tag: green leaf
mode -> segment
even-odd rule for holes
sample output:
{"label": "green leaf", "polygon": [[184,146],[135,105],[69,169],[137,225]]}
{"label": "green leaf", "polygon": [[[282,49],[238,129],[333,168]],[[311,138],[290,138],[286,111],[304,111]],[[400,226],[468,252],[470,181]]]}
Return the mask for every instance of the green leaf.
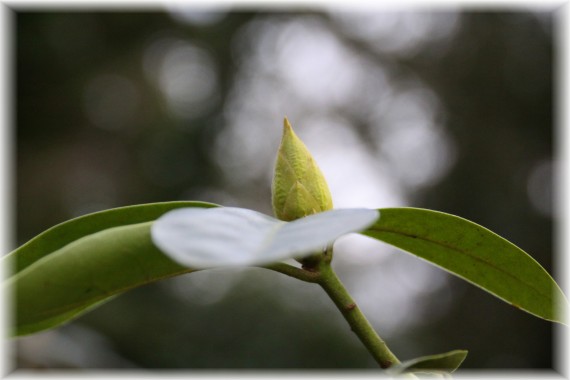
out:
{"label": "green leaf", "polygon": [[457,369],[462,363],[466,357],[468,352],[465,350],[455,350],[446,353],[420,357],[405,361],[397,365],[391,367],[386,371],[392,376],[399,375],[405,373],[427,373],[438,374],[442,372],[445,373],[451,373]]}
{"label": "green leaf", "polygon": [[135,287],[165,278],[192,271],[175,263],[157,249],[150,239],[150,227],[152,222],[109,228],[90,235],[69,244],[37,261],[5,282],[6,291],[14,297],[15,317],[15,335],[28,334],[56,326],[77,316],[113,296]]}
{"label": "green leaf", "polygon": [[362,233],[400,248],[440,267],[460,277],[520,309],[547,320],[564,323],[562,313],[567,301],[560,288],[543,267],[525,252],[513,244],[487,229],[463,218],[430,210],[411,208],[380,209],[382,217],[372,226]]}
{"label": "green leaf", "polygon": [[83,216],[58,225],[42,233],[8,255],[4,260],[15,266],[16,272],[3,283],[3,291],[11,299],[15,316],[12,335],[29,334],[60,325],[107,301],[114,296],[132,288],[165,278],[192,271],[173,262],[156,248],[150,239],[150,228],[152,221],[164,213],[178,207],[212,207],[216,205],[200,202],[171,202],[124,207],[100,212]]}
{"label": "green leaf", "polygon": [[163,214],[173,209],[183,207],[197,207],[206,208],[218,206],[210,203],[185,201],[144,204],[115,208],[78,217],[59,224],[45,231],[2,258],[3,264],[14,275],[41,258],[80,238],[109,228],[151,221],[156,219]]}
{"label": "green leaf", "polygon": [[[154,218],[176,207],[192,206],[160,220],[172,221],[170,217],[215,206],[210,204],[190,202],[177,202],[166,204],[144,205],[111,210],[84,216],[59,225],[43,233],[10,254],[8,260],[18,263],[18,271],[3,283],[5,294],[11,296],[15,313],[12,335],[24,335],[55,327],[70,320],[103,303],[127,290],[165,278],[194,271],[173,261],[156,247],[150,237],[151,226],[155,225]],[[269,222],[272,231],[263,237],[263,243],[269,243],[275,237],[280,237],[276,248],[282,255],[284,247],[291,252],[298,253],[307,248],[307,241],[312,242],[311,249],[321,248],[338,236],[356,229],[361,230],[375,221],[378,216],[377,210],[338,210],[326,215],[321,214],[299,220],[296,224],[282,222],[250,210],[238,209],[240,215],[250,215],[234,224],[225,220],[193,220],[199,224],[193,227],[190,236],[203,243],[209,240],[200,234],[214,231],[210,243],[223,242],[215,248],[226,246],[222,253],[230,258],[244,246],[233,246],[223,238],[233,234],[244,242],[256,241],[257,237],[242,233],[241,225]],[[267,262],[275,261],[276,257],[271,254],[260,261]],[[214,225],[214,229],[205,228],[203,224]]]}
{"label": "green leaf", "polygon": [[152,238],[155,244],[174,260],[188,267],[200,269],[225,266],[240,266],[269,264],[290,258],[297,258],[321,251],[341,236],[347,233],[361,231],[375,222],[379,216],[378,211],[367,209],[338,209],[310,215],[291,222],[284,222],[252,210],[237,208],[225,207],[212,209],[184,208],[171,211],[158,219],[152,226]]}

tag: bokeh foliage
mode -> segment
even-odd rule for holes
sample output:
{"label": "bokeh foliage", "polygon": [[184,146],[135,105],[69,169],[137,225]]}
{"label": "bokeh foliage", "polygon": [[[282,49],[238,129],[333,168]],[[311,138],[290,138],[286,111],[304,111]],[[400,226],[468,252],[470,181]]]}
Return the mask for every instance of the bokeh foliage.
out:
{"label": "bokeh foliage", "polygon": [[[387,174],[399,185],[406,205],[445,211],[474,221],[509,239],[535,257],[551,273],[554,269],[552,183],[555,100],[555,33],[553,13],[543,12],[465,10],[444,12],[386,13],[379,19],[394,27],[392,38],[419,30],[424,19],[449,20],[453,27],[439,43],[419,39],[413,49],[384,49],[375,42],[374,29],[365,39],[345,27],[343,12],[255,11],[250,9],[185,18],[167,11],[108,12],[20,11],[15,15],[16,101],[15,159],[16,173],[16,241],[18,245],[57,223],[85,213],[131,204],[176,200],[202,200],[270,212],[270,174],[282,118],[289,115],[296,129],[303,131],[303,121],[315,115],[341,117],[361,143],[357,148],[369,152],[379,162],[395,163]],[[219,270],[195,274],[133,291],[57,331],[27,338],[16,344],[19,367],[154,368],[376,368],[331,304],[317,288],[257,268],[241,271]],[[394,88],[404,91],[420,84],[428,99],[437,99],[434,118],[451,144],[448,167],[440,176],[417,187],[403,176],[397,163],[420,152],[411,149],[396,157],[388,155],[377,136],[393,128],[389,120],[373,123],[371,115],[397,93],[378,95],[380,85],[351,94],[349,101],[322,100],[320,104],[292,96],[271,53],[291,40],[297,26],[309,37],[323,34],[366,63],[357,69],[374,79],[382,72]],[[470,350],[462,368],[551,368],[553,364],[552,327],[549,323],[521,313],[457,279],[446,277],[442,289],[415,298],[414,319],[405,331],[389,331],[380,321],[374,324],[396,354],[404,359],[459,348]],[[234,120],[267,124],[265,131],[252,134],[250,149],[270,152],[256,159],[263,172],[219,159],[225,150],[234,155],[237,143],[226,137]],[[293,67],[298,52],[317,61],[328,59],[320,51],[287,50],[287,61]],[[253,90],[265,84],[265,98]],[[346,62],[330,61],[344,71]],[[311,99],[312,83],[303,88]],[[359,275],[353,267],[344,276]],[[266,46],[268,41],[281,41],[281,45]],[[237,171],[245,180],[231,175]]]}

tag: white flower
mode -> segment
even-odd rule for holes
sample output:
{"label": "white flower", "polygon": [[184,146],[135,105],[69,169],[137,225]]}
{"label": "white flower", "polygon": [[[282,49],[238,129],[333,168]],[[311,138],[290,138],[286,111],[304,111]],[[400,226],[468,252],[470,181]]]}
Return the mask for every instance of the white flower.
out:
{"label": "white flower", "polygon": [[291,258],[299,258],[319,252],[331,244],[339,237],[347,233],[362,231],[378,220],[380,211],[368,209],[344,209],[332,210],[307,216],[291,222],[284,222],[258,212],[241,208],[221,207],[208,209],[198,208],[184,208],[171,211],[163,215],[152,225],[151,234],[154,244],[172,259],[184,266],[197,269],[228,266],[248,266],[269,264]]}

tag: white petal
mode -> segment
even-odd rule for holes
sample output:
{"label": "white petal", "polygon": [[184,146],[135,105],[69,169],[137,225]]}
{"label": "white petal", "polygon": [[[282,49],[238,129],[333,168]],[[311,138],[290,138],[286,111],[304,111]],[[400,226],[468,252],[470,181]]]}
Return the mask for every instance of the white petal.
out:
{"label": "white petal", "polygon": [[227,266],[263,265],[293,257],[300,257],[317,252],[332,243],[339,237],[347,233],[361,231],[375,222],[379,217],[378,210],[362,209],[339,209],[311,215],[291,222],[284,222],[252,210],[226,207],[208,209],[196,208],[181,208],[166,213],[153,224],[151,234],[154,243],[166,254],[175,261],[185,266],[198,269]]}

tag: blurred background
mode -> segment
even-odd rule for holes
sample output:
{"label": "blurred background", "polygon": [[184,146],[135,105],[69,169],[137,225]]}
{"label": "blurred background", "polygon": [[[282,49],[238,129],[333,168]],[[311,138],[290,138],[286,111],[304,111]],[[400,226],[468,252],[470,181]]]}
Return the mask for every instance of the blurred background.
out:
{"label": "blurred background", "polygon": [[[132,204],[176,200],[201,200],[270,213],[270,183],[284,115],[319,162],[331,188],[336,207],[423,207],[456,214],[486,226],[526,250],[550,272],[554,270],[553,224],[556,219],[553,196],[555,110],[556,18],[551,10],[481,10],[457,8],[409,11],[326,9],[204,9],[173,5],[159,11],[19,11],[15,17],[16,98],[15,169],[16,242],[17,246],[53,225],[90,212]],[[14,358],[19,368],[286,369],[373,369],[378,367],[321,289],[271,271],[253,269],[205,271],[164,281],[129,292],[64,327],[16,341]],[[361,236],[345,236],[335,243],[335,269],[371,322],[399,358],[404,359],[461,348],[470,350],[463,369],[536,369],[553,367],[555,334],[550,323],[523,313],[477,288],[407,254]]]}

